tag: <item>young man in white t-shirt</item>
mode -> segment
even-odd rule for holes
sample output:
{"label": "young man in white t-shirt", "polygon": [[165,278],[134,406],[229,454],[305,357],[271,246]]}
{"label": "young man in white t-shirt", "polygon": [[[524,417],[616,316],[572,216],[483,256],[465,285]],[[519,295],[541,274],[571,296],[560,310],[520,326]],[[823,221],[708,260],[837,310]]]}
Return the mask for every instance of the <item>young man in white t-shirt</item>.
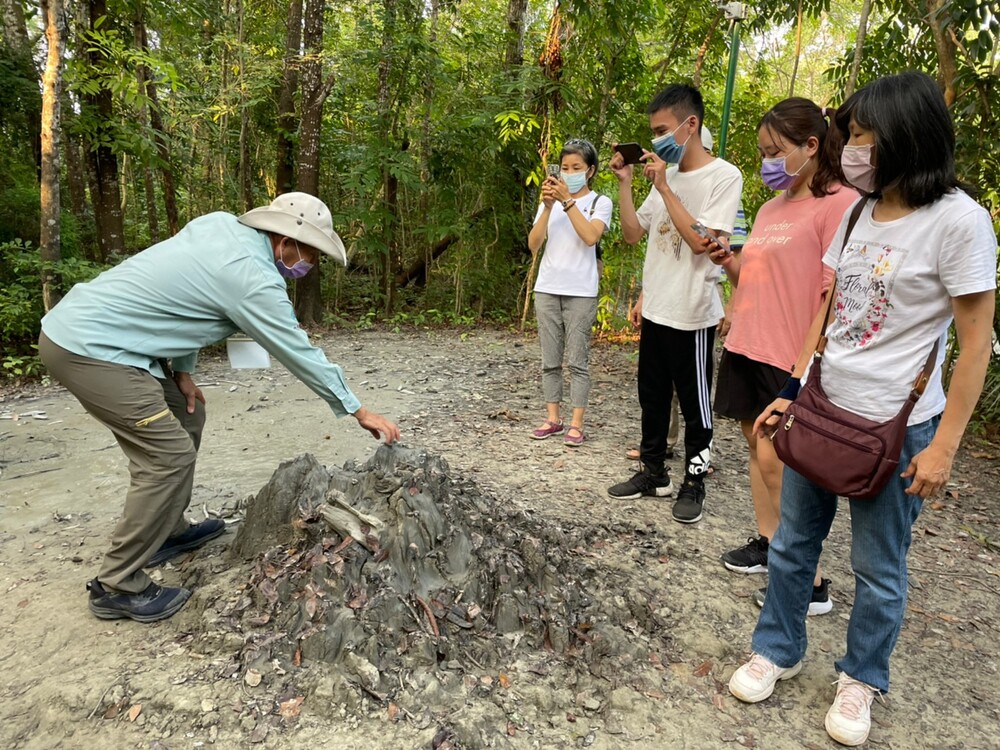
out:
{"label": "young man in white t-shirt", "polygon": [[[703,482],[709,467],[713,430],[710,398],[715,330],[724,313],[716,289],[721,267],[712,262],[707,251],[725,245],[727,236],[732,233],[742,189],[742,176],[737,168],[705,151],[700,138],[704,108],[700,92],[691,86],[676,83],[661,91],[648,106],[653,149],[643,157],[643,172],[653,187],[637,212],[632,197],[633,168],[617,152],[609,164],[619,181],[619,204],[623,237],[632,245],[648,234],[643,274],[643,290],[631,314],[634,324],[641,322],[638,375],[638,392],[642,415],[641,469],[631,479],[608,488],[609,496],[622,499],[672,495],[674,491],[665,463],[672,394],[677,391],[685,423],[685,477],[673,509],[673,519],[690,524],[702,518],[705,494]],[[712,239],[702,237],[693,226],[700,223]]]}

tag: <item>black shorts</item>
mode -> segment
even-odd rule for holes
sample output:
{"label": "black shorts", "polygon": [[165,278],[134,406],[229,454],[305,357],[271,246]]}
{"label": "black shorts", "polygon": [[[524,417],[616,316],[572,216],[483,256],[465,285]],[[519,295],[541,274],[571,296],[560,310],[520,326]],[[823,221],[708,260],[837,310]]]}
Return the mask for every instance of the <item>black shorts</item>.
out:
{"label": "black shorts", "polygon": [[714,411],[719,415],[743,421],[754,421],[773,401],[789,376],[790,372],[749,358],[724,349],[719,366],[714,405]]}

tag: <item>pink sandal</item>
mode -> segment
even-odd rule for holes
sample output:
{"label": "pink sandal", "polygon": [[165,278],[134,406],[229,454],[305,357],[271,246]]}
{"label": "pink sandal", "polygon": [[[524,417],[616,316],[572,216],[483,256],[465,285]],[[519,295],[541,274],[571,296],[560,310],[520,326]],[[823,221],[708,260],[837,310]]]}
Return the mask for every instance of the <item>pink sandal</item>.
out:
{"label": "pink sandal", "polygon": [[565,430],[564,424],[560,422],[554,422],[546,419],[545,426],[535,429],[531,434],[532,439],[542,440],[554,435],[562,434]]}
{"label": "pink sandal", "polygon": [[585,442],[586,438],[583,432],[582,428],[571,425],[566,432],[564,440],[564,444],[570,447],[579,447]]}

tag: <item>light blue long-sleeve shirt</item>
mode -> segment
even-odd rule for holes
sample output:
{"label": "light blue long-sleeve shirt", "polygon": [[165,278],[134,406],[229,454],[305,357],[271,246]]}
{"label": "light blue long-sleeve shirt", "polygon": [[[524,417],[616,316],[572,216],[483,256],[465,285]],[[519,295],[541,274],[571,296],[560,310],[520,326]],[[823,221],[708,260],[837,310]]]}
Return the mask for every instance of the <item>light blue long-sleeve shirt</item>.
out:
{"label": "light blue long-sleeve shirt", "polygon": [[296,319],[284,279],[276,269],[271,243],[265,232],[240,224],[232,214],[217,212],[192,220],[176,236],[150,247],[86,283],[77,284],[42,321],[42,330],[54,343],[80,356],[142,368],[162,378],[157,359],[170,358],[175,371],[193,372],[198,350],[241,330],[254,339],[292,373],[328,403],[337,415],[355,412],[362,406],[345,382],[341,366],[330,363],[321,350],[311,345]]}

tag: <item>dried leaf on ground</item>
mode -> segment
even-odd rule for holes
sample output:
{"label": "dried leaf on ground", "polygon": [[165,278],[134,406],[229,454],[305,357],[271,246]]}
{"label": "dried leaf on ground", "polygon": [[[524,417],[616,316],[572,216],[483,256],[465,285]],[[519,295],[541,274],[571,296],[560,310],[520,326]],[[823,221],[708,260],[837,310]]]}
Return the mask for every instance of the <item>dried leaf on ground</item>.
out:
{"label": "dried leaf on ground", "polygon": [[304,696],[298,696],[281,703],[279,712],[282,717],[287,718],[294,718],[299,716],[301,709],[301,705],[304,700]]}
{"label": "dried leaf on ground", "polygon": [[256,687],[262,682],[262,676],[260,672],[251,669],[247,671],[244,677],[244,680],[247,685],[251,687]]}
{"label": "dried leaf on ground", "polygon": [[134,704],[129,710],[127,716],[129,721],[133,722],[137,719],[140,714],[142,710],[142,704]]}

